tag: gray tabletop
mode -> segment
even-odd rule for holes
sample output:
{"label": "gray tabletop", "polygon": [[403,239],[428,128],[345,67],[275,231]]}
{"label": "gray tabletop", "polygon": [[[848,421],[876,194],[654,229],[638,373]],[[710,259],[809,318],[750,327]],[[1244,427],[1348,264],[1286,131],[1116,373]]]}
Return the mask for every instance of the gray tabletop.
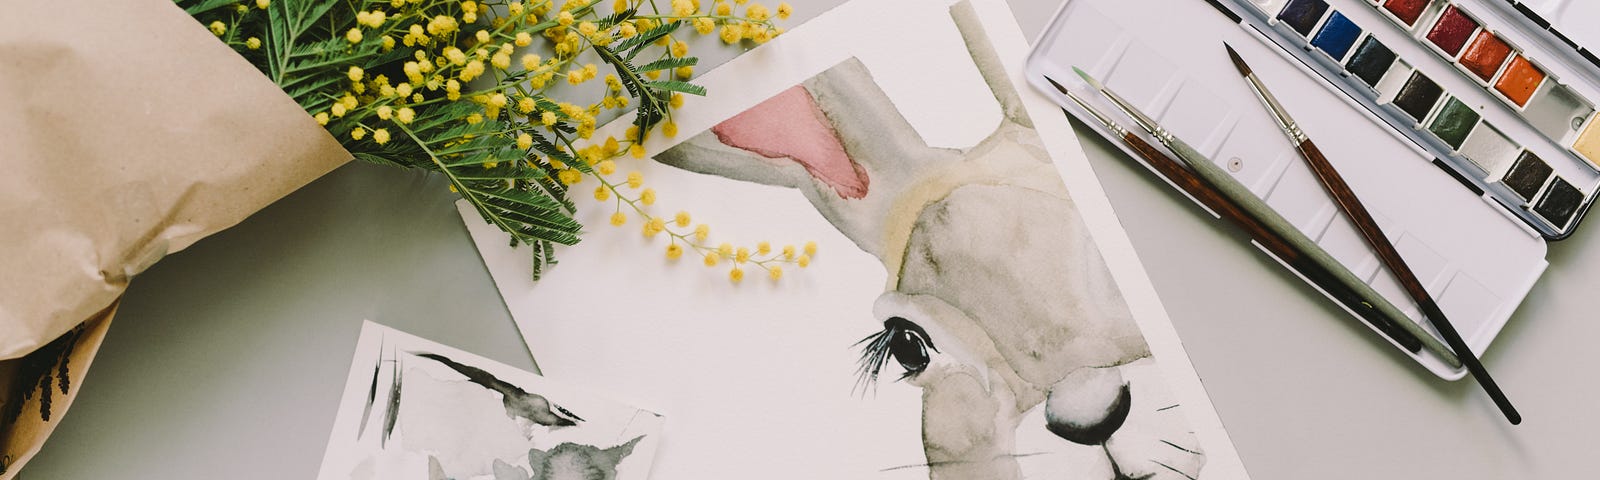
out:
{"label": "gray tabletop", "polygon": [[[135,281],[76,403],[39,456],[22,473],[20,479],[137,478],[190,479],[289,479],[315,476],[361,323],[368,318],[519,367],[534,369],[534,357],[526,351],[439,178],[364,164],[350,164],[233,227],[163,261]],[[1600,338],[1589,297],[1600,280],[1600,235],[1582,228],[1571,240],[1552,245],[1548,272],[1485,355],[1485,363],[1526,417],[1523,426],[1509,427],[1472,381],[1443,382],[1409,361],[1286,271],[1094,135],[1078,135],[1159,292],[1248,470],[1257,479],[1434,478],[1462,479],[1588,478],[1600,428],[1600,384],[1594,372],[1600,361],[1588,344]],[[1026,34],[1037,34],[1057,6],[1051,0],[1010,0]],[[840,0],[792,0],[797,22],[837,4]],[[705,69],[731,54],[704,49]]]}

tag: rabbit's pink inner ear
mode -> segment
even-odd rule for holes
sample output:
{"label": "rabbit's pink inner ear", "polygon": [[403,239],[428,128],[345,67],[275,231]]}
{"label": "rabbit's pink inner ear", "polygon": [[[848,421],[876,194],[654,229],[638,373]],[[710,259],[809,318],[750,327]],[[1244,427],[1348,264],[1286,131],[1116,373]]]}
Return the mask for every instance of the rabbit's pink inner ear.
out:
{"label": "rabbit's pink inner ear", "polygon": [[849,157],[838,136],[810,93],[802,87],[795,86],[713,127],[712,131],[723,144],[770,158],[787,158],[801,164],[811,176],[831,187],[842,198],[863,198],[867,193],[869,180],[865,171]]}

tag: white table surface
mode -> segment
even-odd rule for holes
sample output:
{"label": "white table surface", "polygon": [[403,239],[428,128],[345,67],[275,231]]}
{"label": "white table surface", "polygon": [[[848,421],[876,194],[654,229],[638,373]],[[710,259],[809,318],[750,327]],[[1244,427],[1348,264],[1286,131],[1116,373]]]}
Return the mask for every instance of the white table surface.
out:
{"label": "white table surface", "polygon": [[[78,400],[45,448],[19,477],[28,480],[106,478],[216,479],[311,479],[318,467],[362,318],[367,318],[523,368],[535,367],[486,273],[440,179],[366,164],[352,163],[232,228],[164,260],[134,282]],[[1448,479],[1591,478],[1600,427],[1600,357],[1590,345],[1600,339],[1600,322],[1590,313],[1600,280],[1600,234],[1587,227],[1551,248],[1551,268],[1485,355],[1484,362],[1527,419],[1522,426],[1510,427],[1472,381],[1443,382],[1402,356],[1297,279],[1093,134],[1078,135],[1166,306],[1248,470],[1255,479],[1421,478]],[[1057,5],[1053,0],[1009,0],[1027,35],[1037,35]],[[790,0],[797,13],[791,26],[841,0]],[[701,50],[705,69],[732,54]]]}

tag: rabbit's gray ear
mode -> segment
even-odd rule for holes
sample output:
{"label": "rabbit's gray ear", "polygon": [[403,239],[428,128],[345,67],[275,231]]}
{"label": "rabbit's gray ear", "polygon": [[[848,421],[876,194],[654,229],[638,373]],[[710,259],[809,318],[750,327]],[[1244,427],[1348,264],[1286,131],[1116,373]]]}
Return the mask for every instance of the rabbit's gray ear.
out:
{"label": "rabbit's gray ear", "polygon": [[611,460],[612,465],[618,464],[623,460],[632,454],[634,449],[637,445],[646,435],[640,435],[623,444],[612,447],[604,450],[604,452]]}
{"label": "rabbit's gray ear", "polygon": [[444,471],[441,462],[435,457],[430,455],[428,458],[428,479],[431,480],[451,480]]}
{"label": "rabbit's gray ear", "polygon": [[960,165],[962,151],[929,147],[860,62],[851,58],[654,157],[659,161],[682,169],[739,180],[798,189],[833,226],[867,252],[877,255],[883,252],[885,218],[915,205],[898,205],[908,190],[923,183],[924,178]]}
{"label": "rabbit's gray ear", "polygon": [[867,173],[842,143],[841,133],[805,85],[790,88],[722,122],[685,142],[658,155],[657,161],[693,171],[763,184],[824,191],[846,198],[859,198],[866,195],[869,181]]}
{"label": "rabbit's gray ear", "polygon": [[689,170],[757,183],[803,189],[810,197],[835,196],[846,199],[859,199],[867,195],[873,171],[904,171],[919,159],[916,154],[929,149],[920,136],[900,114],[858,60],[850,59],[800,84],[790,88],[722,122],[686,142],[657,156],[658,161]]}
{"label": "rabbit's gray ear", "polygon": [[731,179],[761,184],[794,188],[800,188],[809,182],[807,173],[801,165],[786,158],[770,158],[724,144],[713,132],[708,130],[657,155],[653,159],[665,164],[697,173],[720,176]]}
{"label": "rabbit's gray ear", "polygon": [[494,476],[494,480],[530,480],[530,476],[520,467],[512,465],[498,458],[493,461],[491,466]]}
{"label": "rabbit's gray ear", "polygon": [[1018,93],[1011,82],[1004,64],[993,48],[987,33],[984,29],[971,2],[967,0],[952,6],[950,12],[953,20],[961,34],[968,51],[979,72],[1000,105],[1006,120],[1026,128],[1033,128],[1031,120],[1027,115]]}
{"label": "rabbit's gray ear", "polygon": [[[815,99],[815,103],[835,131],[839,140],[851,157],[861,164],[870,172],[912,170],[928,167],[924,158],[915,158],[915,154],[931,149],[879,85],[865,65],[852,57],[801,84]],[[895,152],[899,154],[879,154],[884,152]],[[956,150],[947,151],[959,155]]]}
{"label": "rabbit's gray ear", "polygon": [[531,472],[530,471],[530,478],[539,479],[547,478],[549,462],[551,456],[549,452],[535,448],[531,448],[528,455]]}

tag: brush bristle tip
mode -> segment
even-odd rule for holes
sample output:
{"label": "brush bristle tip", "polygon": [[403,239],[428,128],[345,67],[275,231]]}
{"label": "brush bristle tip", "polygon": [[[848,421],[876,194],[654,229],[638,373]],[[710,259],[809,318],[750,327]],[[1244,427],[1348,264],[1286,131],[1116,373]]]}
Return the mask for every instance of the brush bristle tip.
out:
{"label": "brush bristle tip", "polygon": [[1101,84],[1087,73],[1074,65],[1072,68],[1074,72],[1082,78],[1093,88],[1097,90],[1103,89]]}
{"label": "brush bristle tip", "polygon": [[1238,53],[1228,44],[1224,41],[1224,46],[1228,53],[1233,64],[1242,75],[1251,75],[1251,70]]}
{"label": "brush bristle tip", "polygon": [[1044,77],[1055,89],[1065,92],[1066,88],[1061,84],[1046,74]]}

